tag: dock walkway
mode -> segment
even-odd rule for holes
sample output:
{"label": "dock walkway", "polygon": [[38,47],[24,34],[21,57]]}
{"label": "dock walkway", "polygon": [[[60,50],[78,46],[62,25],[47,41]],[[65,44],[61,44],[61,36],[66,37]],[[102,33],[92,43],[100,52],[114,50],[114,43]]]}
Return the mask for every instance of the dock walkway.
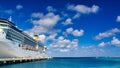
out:
{"label": "dock walkway", "polygon": [[48,57],[36,58],[31,58],[27,57],[29,58],[0,58],[0,65],[11,64],[19,63],[28,62],[36,61],[50,59]]}

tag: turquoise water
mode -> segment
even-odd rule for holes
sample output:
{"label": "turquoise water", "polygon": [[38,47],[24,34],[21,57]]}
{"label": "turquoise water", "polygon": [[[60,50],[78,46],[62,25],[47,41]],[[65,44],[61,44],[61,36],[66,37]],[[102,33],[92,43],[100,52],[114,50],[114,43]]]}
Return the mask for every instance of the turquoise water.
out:
{"label": "turquoise water", "polygon": [[0,66],[0,68],[120,68],[120,58],[52,58],[54,59],[46,60],[32,62],[22,63],[16,64],[6,65]]}

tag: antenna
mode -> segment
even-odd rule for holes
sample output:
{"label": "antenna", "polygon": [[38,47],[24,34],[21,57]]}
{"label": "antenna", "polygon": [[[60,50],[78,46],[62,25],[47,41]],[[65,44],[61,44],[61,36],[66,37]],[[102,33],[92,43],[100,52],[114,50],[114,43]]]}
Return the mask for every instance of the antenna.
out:
{"label": "antenna", "polygon": [[12,21],[12,17],[11,16],[7,19],[10,21]]}

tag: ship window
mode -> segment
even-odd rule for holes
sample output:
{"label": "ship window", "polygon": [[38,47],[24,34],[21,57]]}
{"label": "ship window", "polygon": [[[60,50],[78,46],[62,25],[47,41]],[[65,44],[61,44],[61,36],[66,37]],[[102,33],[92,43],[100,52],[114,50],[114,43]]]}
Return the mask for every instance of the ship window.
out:
{"label": "ship window", "polygon": [[8,24],[4,23],[0,23],[0,28],[8,28],[10,26]]}
{"label": "ship window", "polygon": [[8,27],[8,24],[0,24],[0,26],[7,27]]}
{"label": "ship window", "polygon": [[25,38],[24,39],[24,43],[29,45],[34,46],[36,45],[36,42],[29,40],[31,39]]}
{"label": "ship window", "polygon": [[21,41],[22,43],[24,39],[20,33],[16,32],[13,30],[8,30],[6,38],[20,43]]}
{"label": "ship window", "polygon": [[24,43],[31,46],[36,46],[37,42],[33,39],[23,35],[20,33],[12,29],[8,29],[6,37],[7,39],[21,43]]}

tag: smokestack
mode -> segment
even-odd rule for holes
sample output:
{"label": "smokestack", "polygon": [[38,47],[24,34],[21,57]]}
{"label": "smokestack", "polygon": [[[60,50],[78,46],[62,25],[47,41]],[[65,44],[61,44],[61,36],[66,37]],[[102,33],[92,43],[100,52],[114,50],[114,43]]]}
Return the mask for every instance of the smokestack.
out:
{"label": "smokestack", "polygon": [[34,35],[34,39],[38,41],[39,37],[38,39],[38,35]]}
{"label": "smokestack", "polygon": [[36,47],[35,48],[37,52],[38,50],[38,38],[39,40],[38,35],[34,35],[34,38],[37,42]]}

